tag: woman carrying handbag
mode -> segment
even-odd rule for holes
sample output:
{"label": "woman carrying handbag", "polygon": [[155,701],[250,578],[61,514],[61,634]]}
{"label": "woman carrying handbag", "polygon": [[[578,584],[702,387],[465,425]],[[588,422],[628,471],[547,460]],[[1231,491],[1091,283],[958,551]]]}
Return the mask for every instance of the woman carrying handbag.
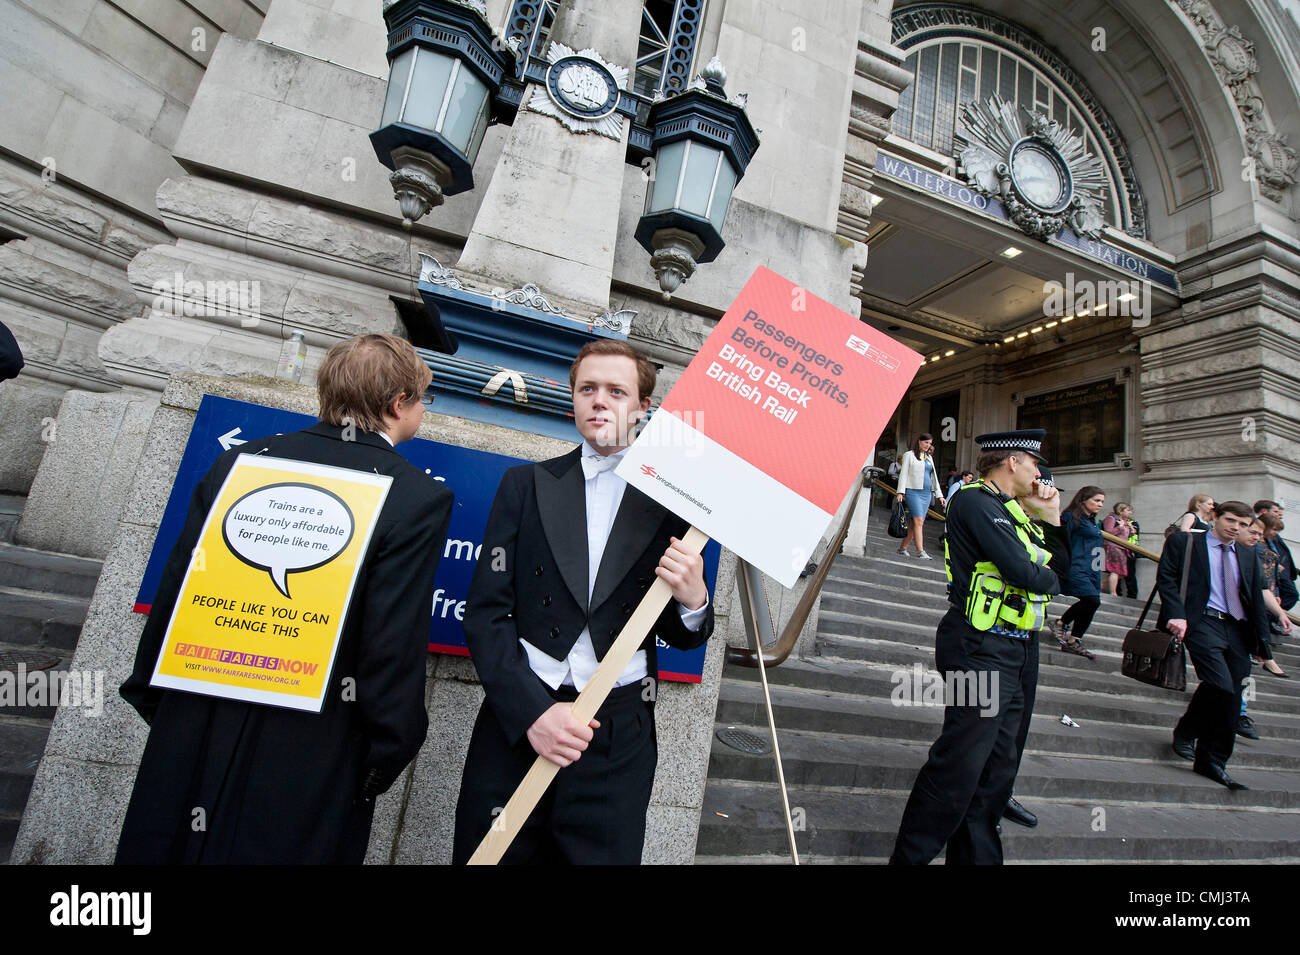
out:
{"label": "woman carrying handbag", "polygon": [[1069,576],[1062,593],[1080,598],[1052,626],[1052,632],[1057,639],[1061,650],[1095,660],[1095,654],[1084,646],[1082,639],[1100,605],[1101,560],[1104,554],[1102,533],[1095,520],[1104,504],[1105,495],[1101,487],[1085,486],[1076,493],[1068,508],[1061,513],[1061,527],[1069,546]]}
{"label": "woman carrying handbag", "polygon": [[917,436],[911,449],[903,455],[895,502],[905,502],[910,513],[910,526],[898,550],[899,554],[906,554],[908,546],[915,540],[918,558],[928,560],[932,558],[924,551],[923,536],[923,527],[932,497],[936,497],[940,506],[944,506],[945,501],[931,455],[933,450],[933,437],[928,433],[922,433]]}

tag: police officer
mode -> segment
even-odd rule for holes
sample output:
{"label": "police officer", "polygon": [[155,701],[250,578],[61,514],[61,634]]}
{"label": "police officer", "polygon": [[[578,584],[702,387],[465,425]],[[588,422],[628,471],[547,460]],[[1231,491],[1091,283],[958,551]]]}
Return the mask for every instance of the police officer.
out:
{"label": "police officer", "polygon": [[[949,578],[949,609],[937,629],[935,659],[948,688],[943,728],[913,786],[890,861],[894,864],[928,864],[946,846],[948,864],[1000,864],[1003,856],[997,824],[1010,798],[1019,763],[1022,718],[1032,707],[1038,671],[1038,630],[1044,626],[1048,601],[1060,590],[1035,519],[1059,526],[1059,494],[1053,486],[1037,484],[1045,430],[1032,429],[980,435],[979,480],[954,497],[948,509],[945,560]],[[994,691],[984,702],[954,690],[985,686]]]}

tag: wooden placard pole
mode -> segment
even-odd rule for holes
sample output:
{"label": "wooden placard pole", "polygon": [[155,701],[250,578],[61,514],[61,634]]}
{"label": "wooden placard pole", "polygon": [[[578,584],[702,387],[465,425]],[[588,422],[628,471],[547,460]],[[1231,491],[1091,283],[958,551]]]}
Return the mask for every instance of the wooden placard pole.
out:
{"label": "wooden placard pole", "polygon": [[[579,723],[585,725],[592,720],[632,658],[639,649],[673,594],[664,579],[657,577],[602,660],[592,678],[572,705],[572,713]],[[470,859],[468,865],[493,865],[499,862],[561,767],[539,755]],[[685,550],[699,554],[710,538],[702,531],[692,526],[682,540]]]}

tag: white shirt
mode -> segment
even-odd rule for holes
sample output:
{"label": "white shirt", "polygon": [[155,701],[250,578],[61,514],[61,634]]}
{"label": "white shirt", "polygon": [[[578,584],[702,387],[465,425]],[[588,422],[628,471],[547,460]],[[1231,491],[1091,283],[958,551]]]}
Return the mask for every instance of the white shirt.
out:
{"label": "white shirt", "polygon": [[[612,470],[626,453],[625,449],[606,457],[616,463],[585,480],[586,520],[588,543],[588,601],[591,597],[605,547],[627,483]],[[530,667],[541,680],[553,689],[563,685],[572,685],[579,691],[583,690],[594,674],[599,662],[596,656],[588,628],[584,628],[565,660],[557,660],[524,640],[519,640],[528,657]],[[643,650],[638,650],[614,685],[619,687],[642,681],[647,675],[647,653]],[[678,604],[683,625],[696,632],[703,622],[708,605],[706,599],[706,604],[693,612]],[[597,451],[584,441],[581,452],[584,458],[601,459]]]}

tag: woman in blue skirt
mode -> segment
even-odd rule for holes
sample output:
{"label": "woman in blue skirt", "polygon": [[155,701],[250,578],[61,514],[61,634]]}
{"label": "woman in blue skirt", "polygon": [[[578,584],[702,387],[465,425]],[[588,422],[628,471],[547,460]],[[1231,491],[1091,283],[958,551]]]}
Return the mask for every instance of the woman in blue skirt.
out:
{"label": "woman in blue skirt", "polygon": [[928,433],[922,433],[916,437],[913,447],[903,455],[897,490],[896,501],[906,501],[910,517],[907,534],[899,548],[899,554],[905,554],[909,545],[915,540],[918,558],[931,559],[924,549],[923,538],[923,526],[932,497],[936,497],[940,507],[944,507],[945,502],[931,455],[933,448],[933,437]]}

